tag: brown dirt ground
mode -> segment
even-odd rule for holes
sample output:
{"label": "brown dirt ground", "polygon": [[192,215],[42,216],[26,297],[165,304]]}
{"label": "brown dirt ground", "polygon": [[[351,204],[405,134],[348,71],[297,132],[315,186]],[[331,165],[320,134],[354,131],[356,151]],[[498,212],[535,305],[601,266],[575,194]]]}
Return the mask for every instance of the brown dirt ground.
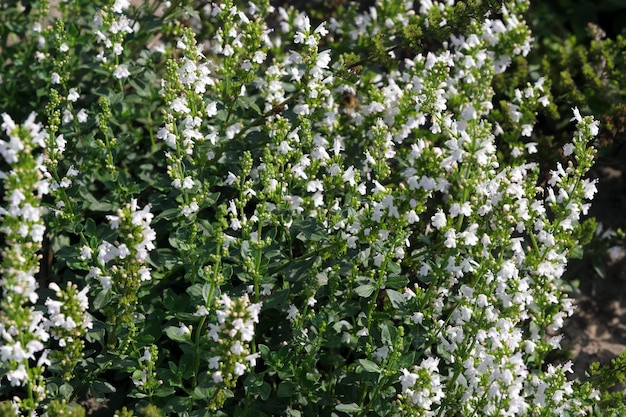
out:
{"label": "brown dirt ground", "polygon": [[[574,279],[580,280],[579,293],[570,295],[575,298],[577,307],[574,314],[565,324],[562,345],[565,350],[569,350],[574,364],[574,376],[585,380],[585,371],[592,362],[598,361],[602,364],[609,364],[610,360],[626,350],[626,259],[623,255],[611,261],[607,255],[605,278],[601,278],[591,265],[592,260],[588,259],[573,263],[571,270]],[[590,213],[606,229],[626,228],[626,186],[622,170],[604,166],[596,168],[594,174],[599,178],[598,191]],[[586,250],[594,256],[606,256],[602,251],[595,251],[592,245]]]}

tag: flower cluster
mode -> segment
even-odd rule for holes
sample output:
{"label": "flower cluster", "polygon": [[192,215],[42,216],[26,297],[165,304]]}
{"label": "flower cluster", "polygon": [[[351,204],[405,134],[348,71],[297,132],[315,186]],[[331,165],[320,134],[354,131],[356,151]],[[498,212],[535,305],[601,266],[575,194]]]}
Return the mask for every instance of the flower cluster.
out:
{"label": "flower cluster", "polygon": [[101,45],[100,49],[96,57],[97,61],[101,62],[104,67],[112,72],[113,77],[120,80],[130,77],[130,72],[127,64],[119,62],[124,50],[124,38],[130,34],[135,33],[135,23],[124,14],[124,11],[129,8],[130,2],[126,0],[117,0],[111,5],[99,10],[94,17],[93,23],[95,30],[97,44]]}
{"label": "flower cluster", "polygon": [[107,307],[107,315],[114,327],[121,324],[132,325],[138,300],[138,290],[144,282],[151,280],[151,268],[147,265],[148,255],[155,247],[156,232],[151,228],[150,224],[154,216],[150,211],[151,207],[148,203],[141,210],[136,199],[132,199],[130,203],[118,210],[116,215],[107,215],[111,230],[116,231],[118,238],[114,243],[105,240],[97,247],[96,252],[89,246],[85,245],[80,248],[80,257],[84,260],[90,260],[95,257],[96,265],[92,266],[87,277],[98,280],[104,295],[108,297],[114,297],[117,301]]}
{"label": "flower cluster", "polygon": [[139,364],[138,369],[136,369],[132,376],[133,384],[141,391],[150,397],[156,389],[164,382],[158,379],[155,371],[155,367],[158,357],[158,347],[155,345],[144,347],[142,356],[138,360]]}
{"label": "flower cluster", "polygon": [[63,378],[67,381],[72,380],[74,369],[83,357],[84,343],[82,339],[86,333],[93,325],[91,317],[87,311],[89,307],[89,302],[87,294],[89,290],[89,285],[79,291],[76,285],[68,282],[64,290],[57,283],[52,283],[48,286],[55,291],[56,299],[47,298],[45,302],[47,309],[48,319],[46,325],[49,333],[61,349],[51,352],[51,357],[57,359],[63,370]]}
{"label": "flower cluster", "polygon": [[[402,374],[400,377],[400,382],[402,386],[402,392],[401,396],[407,396],[408,403],[416,405],[420,409],[426,411],[430,411],[433,403],[438,403],[444,396],[443,387],[439,373],[437,368],[439,360],[432,358],[425,358],[418,368],[417,365],[411,372],[406,369],[402,369]],[[411,408],[409,408],[403,415],[411,415]],[[423,415],[419,411],[417,415]]]}
{"label": "flower cluster", "polygon": [[166,114],[165,125],[158,130],[157,138],[164,141],[170,150],[165,153],[168,163],[168,173],[172,181],[170,185],[181,192],[181,212],[188,217],[199,211],[202,199],[197,197],[197,192],[202,189],[187,172],[188,168],[184,162],[193,161],[196,143],[206,141],[215,145],[216,137],[213,126],[208,126],[206,135],[202,133],[202,125],[206,123],[207,117],[216,116],[216,103],[205,103],[202,98],[202,94],[215,83],[209,62],[201,62],[203,45],[197,45],[193,33],[188,29],[179,40],[177,45],[185,55],[177,61],[169,61],[168,77],[163,80],[161,92],[170,110]]}
{"label": "flower cluster", "polygon": [[21,399],[15,396],[14,401],[25,410],[34,411],[45,396],[45,382],[43,376],[45,365],[49,363],[44,345],[50,337],[45,325],[46,320],[42,311],[36,310],[34,306],[38,300],[38,284],[36,277],[39,271],[40,254],[45,230],[41,200],[48,192],[49,186],[45,173],[46,169],[40,149],[45,147],[46,134],[41,124],[36,122],[34,113],[21,125],[17,125],[8,114],[2,113],[2,128],[7,139],[0,141],[0,153],[10,170],[2,173],[6,206],[1,209],[2,223],[0,230],[4,235],[0,273],[0,373],[9,380],[11,386],[28,386],[29,397]]}
{"label": "flower cluster", "polygon": [[[217,323],[208,323],[208,337],[216,344],[212,351],[212,356],[208,360],[208,369],[214,383],[227,388],[233,387],[239,377],[245,374],[248,369],[254,367],[260,354],[251,352],[251,343],[254,339],[254,325],[259,322],[259,315],[261,308],[261,303],[251,303],[247,294],[234,299],[224,294],[218,301],[220,308],[216,311]],[[215,403],[214,407],[219,408],[220,404]]]}

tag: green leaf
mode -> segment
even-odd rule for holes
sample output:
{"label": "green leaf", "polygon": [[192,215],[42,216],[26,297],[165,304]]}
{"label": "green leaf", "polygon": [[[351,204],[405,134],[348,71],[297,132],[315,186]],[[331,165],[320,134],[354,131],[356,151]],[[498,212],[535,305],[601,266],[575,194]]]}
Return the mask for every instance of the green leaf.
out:
{"label": "green leaf", "polygon": [[154,221],[157,221],[162,219],[165,220],[171,220],[180,216],[180,210],[177,208],[172,208],[165,210],[160,213],[155,217]]}
{"label": "green leaf", "polygon": [[163,295],[163,304],[167,312],[175,312],[179,310],[181,305],[185,305],[189,304],[189,297],[185,295],[182,296],[177,294],[171,289],[167,288]]}
{"label": "green leaf", "polygon": [[387,265],[388,274],[391,275],[399,275],[401,272],[401,267],[398,263],[394,262],[389,262]]}
{"label": "green leaf", "polygon": [[359,412],[363,409],[355,403],[351,403],[349,404],[339,404],[334,408],[338,411],[343,412],[349,414],[351,414]]}
{"label": "green leaf", "polygon": [[183,415],[183,413],[186,413],[189,406],[189,399],[181,396],[171,396],[168,400],[166,405],[163,410],[166,413],[171,414],[173,413],[179,415]]}
{"label": "green leaf", "polygon": [[286,289],[282,289],[274,292],[264,301],[263,306],[264,309],[277,309],[279,310],[285,305],[289,295],[291,289],[287,288]]}
{"label": "green leaf", "polygon": [[284,397],[289,397],[293,396],[296,391],[296,385],[294,382],[290,381],[282,381],[279,385],[277,391],[277,395],[279,398]]}
{"label": "green leaf", "polygon": [[311,272],[314,265],[318,258],[314,256],[308,258],[300,259],[290,262],[285,272],[287,280],[290,282],[296,282],[301,281],[307,278]]}
{"label": "green leaf", "polygon": [[182,333],[181,335],[181,331],[180,327],[176,326],[169,326],[165,328],[165,332],[166,334],[170,339],[178,342],[191,344],[190,338],[188,333]]}
{"label": "green leaf", "polygon": [[99,310],[105,307],[111,302],[112,298],[112,292],[109,290],[101,290],[96,296],[93,302],[93,307],[97,310]]}
{"label": "green leaf", "polygon": [[212,387],[208,387],[196,386],[192,394],[192,398],[198,400],[209,400],[213,396],[215,389]]}
{"label": "green leaf", "polygon": [[268,382],[264,382],[259,386],[255,386],[250,388],[250,393],[258,395],[261,399],[261,400],[266,401],[270,396],[272,391],[271,387]]}
{"label": "green leaf", "polygon": [[300,411],[293,409],[289,407],[287,409],[287,414],[291,417],[301,417],[302,413]]}
{"label": "green leaf", "polygon": [[359,359],[358,362],[359,364],[366,372],[379,373],[381,372],[381,368],[374,362],[370,360],[366,359]]}
{"label": "green leaf", "polygon": [[357,286],[355,290],[358,295],[365,298],[370,297],[374,291],[374,286],[371,284],[367,284],[363,285]]}
{"label": "green leaf", "polygon": [[159,310],[155,310],[148,314],[146,320],[144,320],[140,332],[138,336],[138,340],[142,342],[142,344],[147,345],[154,343],[155,340],[159,339],[162,333],[162,323],[164,319],[165,313]]}
{"label": "green leaf", "polygon": [[112,385],[110,383],[98,380],[92,383],[91,388],[94,392],[95,391],[100,394],[110,394],[116,392],[116,388]]}
{"label": "green leaf", "polygon": [[386,345],[393,345],[393,343],[396,337],[397,333],[396,328],[391,325],[385,324],[382,326],[381,335],[381,341]]}
{"label": "green leaf", "polygon": [[186,289],[187,295],[188,293],[191,297],[200,300],[203,296],[203,285],[201,284],[194,284]]}
{"label": "green leaf", "polygon": [[200,227],[203,232],[208,236],[211,236],[213,233],[213,227],[210,222],[205,219],[198,219],[196,222]]}
{"label": "green leaf", "polygon": [[257,347],[259,352],[261,355],[261,357],[266,358],[269,356],[270,352],[270,348],[267,346],[263,344],[259,344]]}
{"label": "green leaf", "polygon": [[96,236],[96,233],[97,229],[95,221],[91,218],[87,218],[86,222],[85,223],[85,233],[90,236]]}
{"label": "green leaf", "polygon": [[[69,383],[63,383],[59,388],[59,394],[61,394],[63,398],[69,399],[74,389]],[[113,388],[113,393],[115,390],[115,388]]]}
{"label": "green leaf", "polygon": [[150,261],[154,262],[154,266],[157,266],[167,271],[170,271],[180,264],[180,260],[178,256],[171,249],[167,248],[159,248],[151,252],[150,257]]}
{"label": "green leaf", "polygon": [[395,276],[391,276],[386,280],[385,284],[387,288],[396,289],[404,288],[408,283],[409,281],[407,277],[396,275]]}
{"label": "green leaf", "polygon": [[250,108],[254,110],[258,115],[261,115],[262,113],[261,109],[259,107],[256,103],[257,102],[250,102],[249,104]]}
{"label": "green leaf", "polygon": [[59,389],[57,385],[56,384],[52,382],[48,382],[46,385],[46,389],[48,396],[49,394],[52,398],[56,397]]}
{"label": "green leaf", "polygon": [[410,352],[403,354],[399,359],[397,363],[398,368],[408,368],[414,364],[416,352],[414,351],[410,351]]}
{"label": "green leaf", "polygon": [[100,198],[97,198],[86,189],[82,187],[79,187],[79,193],[86,207],[93,211],[98,212],[111,212],[115,209],[112,203],[107,202]]}
{"label": "green leaf", "polygon": [[576,246],[570,250],[569,254],[568,254],[570,259],[582,259],[584,252],[583,248],[580,246]]}
{"label": "green leaf", "polygon": [[395,309],[398,309],[402,307],[406,301],[405,297],[400,293],[394,290],[388,289],[386,293],[392,305]]}
{"label": "green leaf", "polygon": [[328,234],[327,232],[318,221],[313,218],[309,217],[298,221],[294,221],[291,229],[295,235],[297,239],[298,239],[304,242],[310,241],[317,242],[328,239]]}
{"label": "green leaf", "polygon": [[189,417],[215,417],[216,413],[211,411],[207,409],[201,409],[203,408],[193,411],[189,414]]}
{"label": "green leaf", "polygon": [[143,82],[141,78],[137,77],[131,77],[128,79],[128,83],[134,88],[137,93],[138,96],[143,97],[150,97],[151,93],[144,82]]}
{"label": "green leaf", "polygon": [[339,320],[333,324],[333,328],[337,333],[341,334],[341,332],[345,329],[350,330],[354,327],[346,320]]}

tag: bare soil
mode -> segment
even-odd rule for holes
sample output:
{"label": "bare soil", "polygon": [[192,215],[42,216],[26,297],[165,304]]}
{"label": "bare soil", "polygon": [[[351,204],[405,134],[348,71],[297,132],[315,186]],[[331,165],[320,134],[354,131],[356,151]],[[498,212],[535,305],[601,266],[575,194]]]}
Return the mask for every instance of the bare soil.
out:
{"label": "bare soil", "polygon": [[[562,347],[570,352],[574,365],[574,377],[586,379],[585,371],[591,363],[597,361],[603,364],[609,364],[611,360],[626,350],[626,259],[623,250],[612,258],[608,256],[603,248],[590,246],[586,250],[589,255],[584,260],[572,263],[571,278],[580,280],[579,293],[570,295],[576,298],[577,307],[573,316],[566,322]],[[621,228],[626,230],[626,187],[623,170],[604,166],[595,169],[595,175],[599,178],[598,191],[590,213],[603,226],[604,230]],[[604,265],[604,279],[593,269],[594,256],[606,258],[594,259]]]}

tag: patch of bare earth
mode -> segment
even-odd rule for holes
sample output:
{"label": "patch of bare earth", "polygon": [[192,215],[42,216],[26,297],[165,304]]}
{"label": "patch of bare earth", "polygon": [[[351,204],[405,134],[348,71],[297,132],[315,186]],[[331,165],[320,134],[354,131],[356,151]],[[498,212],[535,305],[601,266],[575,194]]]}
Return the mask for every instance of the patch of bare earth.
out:
{"label": "patch of bare earth", "polygon": [[[573,376],[585,380],[585,372],[591,363],[598,361],[602,364],[609,364],[611,360],[626,350],[626,260],[617,258],[612,262],[607,261],[605,268],[605,277],[601,278],[594,270],[589,261],[577,268],[575,278],[580,280],[580,294],[575,295],[577,307],[573,316],[565,323],[562,346],[571,353],[575,372]],[[622,170],[602,166],[595,171],[599,179],[598,192],[593,202],[591,213],[605,229],[626,229],[626,189]],[[587,249],[594,254],[593,248]],[[598,252],[598,256],[604,255]]]}

